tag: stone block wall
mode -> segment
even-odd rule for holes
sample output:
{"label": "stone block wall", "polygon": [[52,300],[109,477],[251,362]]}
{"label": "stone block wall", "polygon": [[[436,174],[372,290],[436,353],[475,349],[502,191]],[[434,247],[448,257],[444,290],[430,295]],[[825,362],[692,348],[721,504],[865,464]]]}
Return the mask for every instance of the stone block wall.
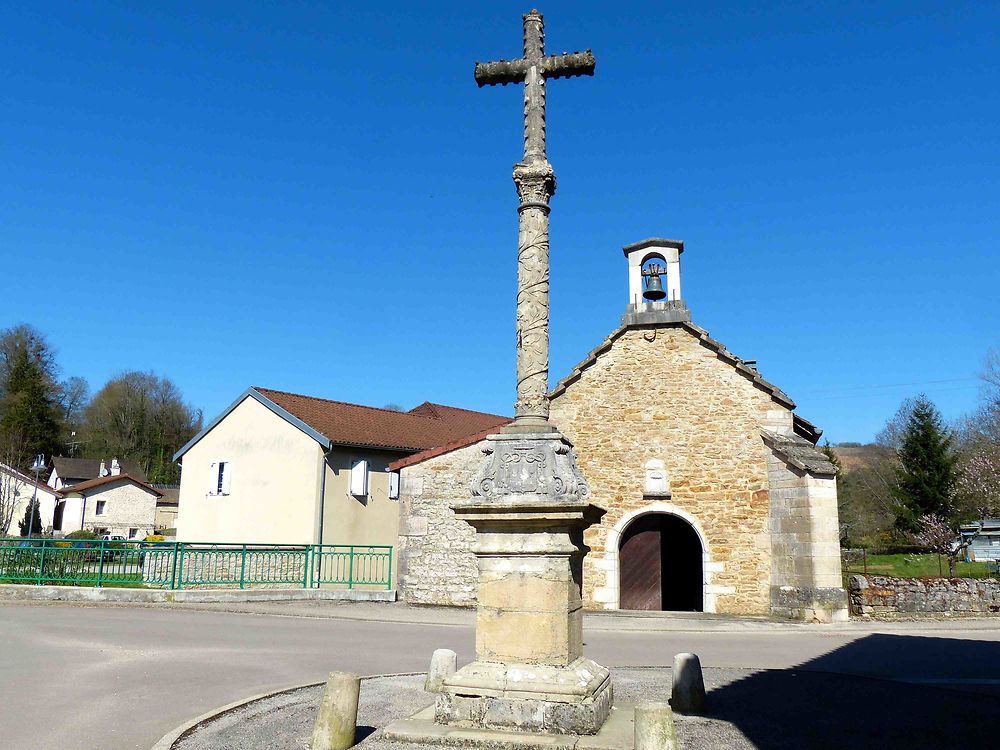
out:
{"label": "stone block wall", "polygon": [[[584,562],[584,606],[611,608],[618,607],[618,539],[629,522],[645,511],[669,510],[691,522],[702,537],[705,553],[705,607],[707,611],[763,614],[769,612],[770,558],[768,476],[768,450],[759,433],[763,425],[791,428],[791,413],[685,327],[628,328],[553,399],[551,419],[574,444],[580,468],[592,486],[592,502],[608,510],[601,524],[588,530],[585,541],[593,549]],[[651,497],[646,491],[646,464],[658,460],[665,466],[667,491]]]}
{"label": "stone block wall", "polygon": [[[141,540],[154,531],[156,508],[156,495],[150,491],[129,482],[121,482],[94,489],[87,492],[83,523],[85,529],[105,528],[109,534],[128,537],[129,528],[138,529],[135,538]],[[98,501],[104,502],[102,515],[97,515]]]}
{"label": "stone block wall", "polygon": [[852,612],[857,615],[879,619],[891,619],[896,617],[926,614],[943,614],[976,616],[1000,614],[1000,579],[931,578],[899,578],[884,576],[856,574],[850,576],[848,589]]}
{"label": "stone block wall", "polygon": [[836,479],[832,477],[815,477],[789,465],[779,456],[772,452],[768,465],[770,492],[771,579],[770,606],[773,615],[798,619],[828,621],[848,619],[846,595],[842,587]]}
{"label": "stone block wall", "polygon": [[472,606],[476,604],[478,573],[477,563],[472,551],[475,535],[473,527],[457,519],[450,506],[471,497],[470,483],[484,458],[481,451],[482,443],[477,443],[402,469],[401,474],[398,575],[400,598],[414,604]]}

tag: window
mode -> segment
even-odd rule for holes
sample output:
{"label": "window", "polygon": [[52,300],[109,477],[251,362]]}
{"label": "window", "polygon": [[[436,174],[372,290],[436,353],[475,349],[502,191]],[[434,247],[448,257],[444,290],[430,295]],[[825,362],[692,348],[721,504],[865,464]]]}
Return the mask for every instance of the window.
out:
{"label": "window", "polygon": [[400,492],[400,474],[396,471],[389,471],[389,485],[388,498],[394,500],[398,500]]}
{"label": "window", "polygon": [[208,495],[221,496],[230,494],[231,476],[231,462],[224,461],[213,462],[210,466]]}
{"label": "window", "polygon": [[128,539],[135,539],[138,535],[138,528],[130,527],[128,530]]}
{"label": "window", "polygon": [[361,459],[352,461],[350,476],[350,494],[359,497],[367,497],[368,493],[368,461]]}
{"label": "window", "polygon": [[99,500],[96,502],[95,515],[100,516],[105,515],[106,501],[102,500]]}
{"label": "window", "polygon": [[94,526],[93,533],[98,536],[108,535],[108,528],[106,527]]}

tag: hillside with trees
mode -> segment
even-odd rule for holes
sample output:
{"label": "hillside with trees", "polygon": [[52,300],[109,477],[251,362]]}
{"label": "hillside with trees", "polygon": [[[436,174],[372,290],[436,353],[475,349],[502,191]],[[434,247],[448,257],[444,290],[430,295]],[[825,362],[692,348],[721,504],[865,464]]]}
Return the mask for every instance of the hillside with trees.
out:
{"label": "hillside with trees", "polygon": [[912,546],[952,553],[959,526],[1000,516],[1000,356],[994,351],[987,356],[983,374],[983,388],[977,411],[947,426],[934,404],[924,394],[905,400],[870,445],[846,444],[833,447],[842,467],[838,480],[842,540],[846,546],[882,549]]}
{"label": "hillside with trees", "polygon": [[42,332],[26,323],[0,331],[0,456],[4,462],[27,472],[35,455],[54,456],[63,455],[87,458],[116,458],[137,462],[152,483],[176,483],[179,478],[179,469],[172,461],[173,453],[202,428],[202,412],[185,401],[179,388],[168,378],[152,372],[128,371],[114,376],[91,397],[88,381],[78,375],[62,379],[56,353]]}

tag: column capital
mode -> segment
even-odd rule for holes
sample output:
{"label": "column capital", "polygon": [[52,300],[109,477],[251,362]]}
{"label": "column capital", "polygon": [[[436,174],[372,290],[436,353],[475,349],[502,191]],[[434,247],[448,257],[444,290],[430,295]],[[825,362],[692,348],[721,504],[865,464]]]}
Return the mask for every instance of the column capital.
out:
{"label": "column capital", "polygon": [[556,179],[553,167],[547,160],[516,163],[513,168],[513,177],[521,203],[520,210],[530,207],[541,207],[547,212],[549,208],[548,203],[556,189]]}

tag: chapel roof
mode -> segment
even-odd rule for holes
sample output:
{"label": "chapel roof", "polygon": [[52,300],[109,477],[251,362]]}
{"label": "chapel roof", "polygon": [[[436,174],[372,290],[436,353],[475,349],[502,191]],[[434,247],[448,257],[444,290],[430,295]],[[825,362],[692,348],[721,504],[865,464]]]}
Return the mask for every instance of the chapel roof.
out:
{"label": "chapel roof", "polygon": [[789,435],[780,434],[763,429],[761,433],[766,443],[783,459],[789,464],[798,469],[819,476],[836,476],[837,468],[824,453],[819,450],[808,440],[795,434]]}
{"label": "chapel roof", "polygon": [[615,340],[632,328],[655,328],[662,325],[682,327],[697,338],[700,343],[716,353],[721,360],[728,363],[756,386],[768,393],[772,399],[793,411],[795,407],[794,401],[778,387],[764,379],[751,361],[738,357],[731,352],[720,342],[711,338],[708,331],[689,321],[677,321],[669,323],[621,325],[610,333],[598,347],[594,349],[580,362],[549,393],[550,399],[560,396],[570,385],[581,377],[582,373],[596,362],[599,356],[611,349]]}

